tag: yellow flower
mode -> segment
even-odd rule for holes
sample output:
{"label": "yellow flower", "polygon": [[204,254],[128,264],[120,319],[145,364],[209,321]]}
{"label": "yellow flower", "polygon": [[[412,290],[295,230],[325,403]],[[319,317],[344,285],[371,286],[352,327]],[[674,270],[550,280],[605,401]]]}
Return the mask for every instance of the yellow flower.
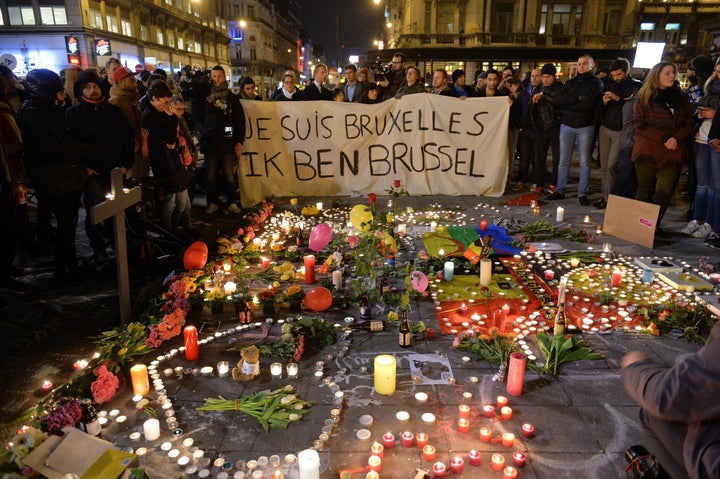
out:
{"label": "yellow flower", "polygon": [[297,206],[297,198],[290,198],[290,204],[294,206]]}
{"label": "yellow flower", "polygon": [[388,223],[392,223],[394,220],[394,215],[391,213],[387,213],[386,220]]}
{"label": "yellow flower", "polygon": [[318,208],[314,205],[310,205],[303,208],[302,207],[301,213],[302,215],[313,216],[318,214],[319,212]]}
{"label": "yellow flower", "polygon": [[387,317],[388,321],[393,322],[398,320],[398,313],[395,311],[390,311],[387,315]]}

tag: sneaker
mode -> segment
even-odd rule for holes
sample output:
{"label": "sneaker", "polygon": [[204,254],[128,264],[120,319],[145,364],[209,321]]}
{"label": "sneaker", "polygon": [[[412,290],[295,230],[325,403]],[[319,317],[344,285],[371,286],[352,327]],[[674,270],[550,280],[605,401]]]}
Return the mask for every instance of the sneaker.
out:
{"label": "sneaker", "polygon": [[700,228],[701,225],[699,224],[697,220],[691,220],[683,230],[681,230],[681,233],[687,235],[691,235]]}
{"label": "sneaker", "polygon": [[213,214],[217,212],[219,210],[219,206],[218,205],[213,203],[209,203],[205,210],[205,214]]}
{"label": "sneaker", "polygon": [[586,196],[581,196],[577,199],[579,200],[579,204],[583,206],[588,206],[591,204]]}
{"label": "sneaker", "polygon": [[701,225],[690,235],[695,238],[707,238],[713,231],[712,227],[707,223],[705,223]]}
{"label": "sneaker", "polygon": [[242,209],[235,203],[231,203],[228,208],[229,211],[233,213],[238,214],[242,212]]}
{"label": "sneaker", "polygon": [[560,191],[556,191],[545,197],[545,199],[550,201],[557,200],[565,199],[565,195],[564,194],[559,192]]}

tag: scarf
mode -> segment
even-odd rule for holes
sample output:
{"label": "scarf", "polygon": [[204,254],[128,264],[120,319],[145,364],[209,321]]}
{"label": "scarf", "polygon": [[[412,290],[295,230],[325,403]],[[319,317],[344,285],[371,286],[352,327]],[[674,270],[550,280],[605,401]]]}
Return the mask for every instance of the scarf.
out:
{"label": "scarf", "polygon": [[228,103],[227,102],[227,96],[229,88],[229,85],[227,81],[225,81],[217,87],[213,85],[211,87],[211,91],[207,98],[208,102],[215,104],[219,101],[224,104]]}
{"label": "scarf", "polygon": [[669,88],[663,89],[659,89],[655,101],[662,105],[666,105],[672,112],[679,107],[681,97],[680,90],[675,86]]}
{"label": "scarf", "polygon": [[296,91],[291,92],[285,89],[284,85],[282,88],[282,92],[285,97],[289,100],[292,100],[292,97],[295,92]]}

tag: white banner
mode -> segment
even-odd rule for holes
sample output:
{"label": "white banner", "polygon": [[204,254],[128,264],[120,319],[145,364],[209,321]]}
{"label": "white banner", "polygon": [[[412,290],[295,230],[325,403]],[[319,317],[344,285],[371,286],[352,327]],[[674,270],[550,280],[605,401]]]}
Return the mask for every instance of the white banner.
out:
{"label": "white banner", "polygon": [[243,205],[250,206],[269,196],[341,196],[371,193],[384,194],[397,178],[411,195],[471,195],[502,196],[508,171],[508,136],[509,106],[507,98],[474,98],[463,100],[428,94],[415,94],[373,105],[324,101],[306,102],[276,102],[242,101],[247,121],[246,139],[239,165],[240,188]]}

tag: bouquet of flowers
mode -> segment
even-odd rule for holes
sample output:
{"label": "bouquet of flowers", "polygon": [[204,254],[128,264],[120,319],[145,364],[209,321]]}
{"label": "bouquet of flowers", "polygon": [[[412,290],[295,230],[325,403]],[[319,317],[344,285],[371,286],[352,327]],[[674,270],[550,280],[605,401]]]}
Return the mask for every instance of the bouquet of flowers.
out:
{"label": "bouquet of flowers", "polygon": [[262,291],[258,294],[258,299],[261,307],[265,307],[268,304],[274,304],[276,300],[277,290],[274,286],[270,286]]}
{"label": "bouquet of flowers", "polygon": [[282,297],[283,302],[288,304],[299,303],[302,301],[305,296],[305,292],[300,286],[294,285],[290,285],[285,291]]}
{"label": "bouquet of flowers", "polygon": [[119,386],[119,379],[115,374],[108,370],[106,365],[103,364],[94,370],[93,374],[98,378],[92,382],[90,387],[94,402],[100,404],[108,401],[113,397]]}
{"label": "bouquet of flowers", "polygon": [[62,429],[68,426],[74,427],[76,423],[80,420],[82,413],[81,406],[77,400],[68,398],[63,398],[53,408],[47,411],[45,415],[41,417],[40,421],[41,429],[49,434],[56,435],[62,435]]}

